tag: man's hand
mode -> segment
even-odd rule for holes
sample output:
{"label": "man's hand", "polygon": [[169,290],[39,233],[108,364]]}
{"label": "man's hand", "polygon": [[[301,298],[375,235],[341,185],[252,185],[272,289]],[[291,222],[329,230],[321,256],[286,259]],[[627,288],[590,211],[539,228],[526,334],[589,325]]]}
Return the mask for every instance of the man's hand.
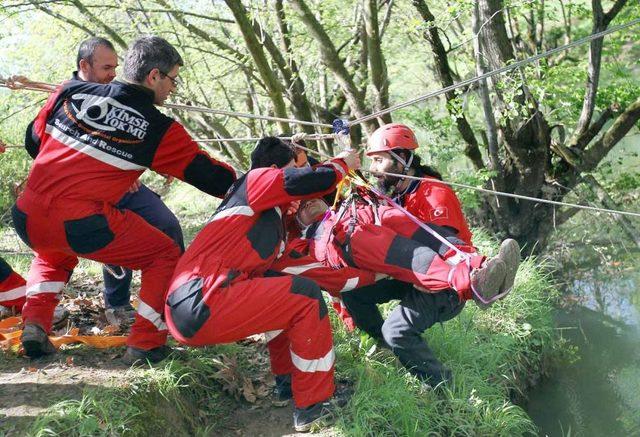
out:
{"label": "man's hand", "polygon": [[335,157],[341,159],[346,163],[346,164],[350,170],[356,170],[360,168],[361,164],[359,155],[356,150],[348,150],[342,152]]}
{"label": "man's hand", "polygon": [[141,184],[142,183],[138,180],[137,180],[129,187],[128,192],[131,193],[135,193],[139,191]]}

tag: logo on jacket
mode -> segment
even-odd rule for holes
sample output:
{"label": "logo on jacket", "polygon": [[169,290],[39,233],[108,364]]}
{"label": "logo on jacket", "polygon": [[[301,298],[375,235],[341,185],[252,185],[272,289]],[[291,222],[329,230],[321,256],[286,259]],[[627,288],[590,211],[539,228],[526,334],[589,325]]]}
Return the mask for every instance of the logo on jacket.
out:
{"label": "logo on jacket", "polygon": [[448,217],[448,211],[447,207],[439,206],[430,211],[430,219],[432,220],[443,219],[447,219]]}
{"label": "logo on jacket", "polygon": [[71,101],[71,105],[76,112],[77,119],[94,128],[104,131],[112,132],[119,131],[129,134],[139,139],[143,139],[146,135],[149,124],[141,113],[130,107],[122,104],[113,98],[80,93],[71,96],[71,99],[80,102],[79,108]]}

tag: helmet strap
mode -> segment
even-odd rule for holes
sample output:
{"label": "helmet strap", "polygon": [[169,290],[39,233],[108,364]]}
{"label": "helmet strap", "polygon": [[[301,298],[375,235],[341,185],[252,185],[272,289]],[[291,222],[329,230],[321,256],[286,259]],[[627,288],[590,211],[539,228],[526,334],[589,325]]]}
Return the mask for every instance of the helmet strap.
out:
{"label": "helmet strap", "polygon": [[411,150],[408,161],[406,161],[399,155],[391,150],[387,152],[403,166],[403,174],[407,174],[407,173],[410,168],[414,158],[414,154]]}

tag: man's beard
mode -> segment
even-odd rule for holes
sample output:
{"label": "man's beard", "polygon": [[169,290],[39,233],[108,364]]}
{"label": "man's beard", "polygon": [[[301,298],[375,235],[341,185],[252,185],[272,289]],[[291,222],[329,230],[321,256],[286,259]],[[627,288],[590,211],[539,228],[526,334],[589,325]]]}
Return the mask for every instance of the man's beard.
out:
{"label": "man's beard", "polygon": [[389,195],[393,195],[396,190],[396,186],[401,182],[402,178],[395,176],[384,175],[384,176],[377,178],[377,184],[378,188],[386,194]]}

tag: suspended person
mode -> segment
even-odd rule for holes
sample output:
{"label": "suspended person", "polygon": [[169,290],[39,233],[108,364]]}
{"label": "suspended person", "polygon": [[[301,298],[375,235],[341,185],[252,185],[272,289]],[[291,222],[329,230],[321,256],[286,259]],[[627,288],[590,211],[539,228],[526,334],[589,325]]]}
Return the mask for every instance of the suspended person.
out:
{"label": "suspended person", "polygon": [[27,281],[27,300],[23,310],[25,325],[21,340],[27,356],[35,357],[56,351],[47,336],[51,328],[51,315],[61,292],[80,257],[142,271],[140,301],[123,360],[129,364],[138,360],[161,361],[171,352],[165,344],[167,331],[161,316],[168,282],[182,250],[175,241],[130,210],[116,208],[116,204],[147,168],[176,177],[213,196],[222,197],[235,180],[235,173],[231,167],[213,159],[201,150],[180,124],[157,109],[176,88],[183,60],[174,47],[158,36],[144,36],[134,41],[125,55],[122,81],[100,84],[71,80],[60,85],[38,114],[31,132],[39,150],[24,189],[12,211],[14,226],[20,236],[36,253]]}
{"label": "suspended person", "polygon": [[[453,290],[432,294],[415,289],[412,284],[389,278],[370,285],[342,293],[342,299],[357,326],[378,341],[381,346],[390,348],[410,373],[432,386],[451,379],[451,371],[440,362],[422,338],[422,334],[435,323],[450,320],[461,312],[466,302]],[[425,178],[421,180],[413,180],[379,173],[377,180],[378,187],[421,221],[449,229],[456,237],[467,245],[472,247],[472,236],[462,210],[460,202],[453,191],[447,185],[437,182],[442,179],[437,171],[421,163],[419,155],[414,154],[419,145],[414,133],[407,125],[392,123],[380,127],[369,137],[367,153],[371,160],[370,171],[400,174]],[[384,321],[377,305],[398,299],[399,304]],[[506,275],[515,276],[512,265]],[[503,249],[513,250],[513,245]]]}
{"label": "suspended person", "polygon": [[[115,204],[116,208],[131,211],[143,218],[146,222],[158,229],[168,236],[184,251],[184,245],[182,229],[177,218],[156,193],[143,184],[136,180],[129,188],[122,198]],[[113,45],[109,40],[99,37],[92,37],[80,43],[76,59],[77,70],[72,73],[72,79],[103,84],[109,83],[115,79],[118,65],[118,59],[116,51]],[[112,265],[103,268],[105,315],[110,324],[122,326],[130,326],[134,320],[135,310],[130,303],[132,274],[131,269]],[[33,140],[33,136],[28,129],[25,144],[28,153],[34,158],[38,155],[39,145]]]}
{"label": "suspended person", "polygon": [[[303,230],[302,238],[289,241],[282,256],[275,262],[272,269],[287,273],[287,267],[296,266],[302,276],[306,276],[317,267],[328,276],[333,271],[334,276],[323,281],[315,271],[313,277],[321,286],[327,282],[328,291],[335,291],[336,280],[342,276],[342,269],[351,267],[388,276],[414,285],[429,293],[435,293],[445,290],[454,290],[461,301],[475,299],[483,309],[496,295],[507,296],[499,291],[511,291],[519,260],[519,249],[515,240],[509,239],[504,241],[499,255],[490,259],[476,252],[475,248],[458,239],[451,230],[433,225],[429,226],[448,241],[447,245],[410,220],[401,210],[387,206],[375,207],[360,200],[355,200],[336,214],[327,215],[330,206],[322,199],[312,199],[302,202],[295,218]],[[376,275],[355,275],[368,281]],[[353,275],[354,271],[347,270],[347,276]],[[309,267],[309,271],[301,271],[304,266]]]}
{"label": "suspended person", "polygon": [[284,246],[283,213],[293,201],[321,196],[333,190],[349,170],[359,168],[359,157],[353,152],[344,152],[326,163],[313,167],[295,168],[295,150],[276,136],[259,140],[251,156],[251,170],[236,182],[210,221],[195,238],[179,261],[170,285],[165,314],[170,333],[179,342],[193,347],[233,342],[254,334],[269,332],[269,338],[286,339],[290,347],[285,350],[269,347],[272,370],[275,374],[291,374],[294,403],[294,426],[297,431],[304,431],[333,413],[336,406],[346,404],[348,391],[334,391],[334,354],[327,308],[317,283],[305,278],[287,275],[271,277],[265,275]]}

